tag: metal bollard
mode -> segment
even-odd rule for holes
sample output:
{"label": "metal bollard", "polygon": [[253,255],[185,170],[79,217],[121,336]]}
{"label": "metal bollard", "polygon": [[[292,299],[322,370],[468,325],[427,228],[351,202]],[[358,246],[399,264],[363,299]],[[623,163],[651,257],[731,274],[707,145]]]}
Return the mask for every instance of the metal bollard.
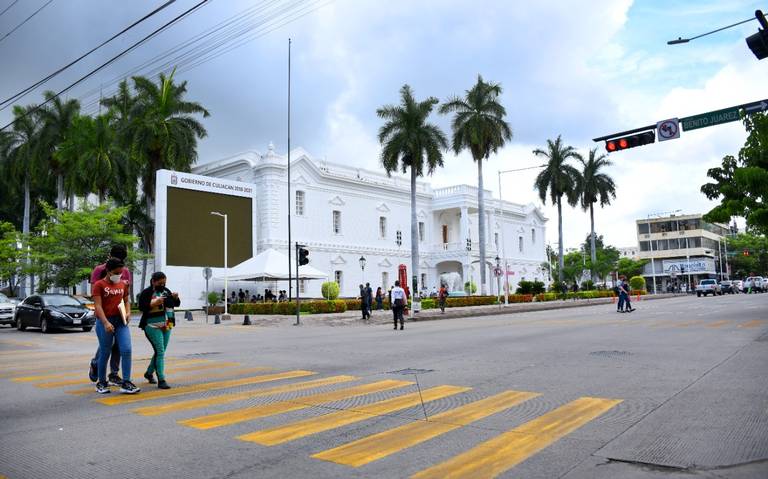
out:
{"label": "metal bollard", "polygon": [[188,321],[193,321],[193,316],[191,311],[187,310],[185,313],[185,319]]}
{"label": "metal bollard", "polygon": [[214,324],[221,324],[220,314],[216,314],[215,317]]}
{"label": "metal bollard", "polygon": [[249,315],[245,315],[244,318],[243,325],[252,325],[252,323],[250,319]]}

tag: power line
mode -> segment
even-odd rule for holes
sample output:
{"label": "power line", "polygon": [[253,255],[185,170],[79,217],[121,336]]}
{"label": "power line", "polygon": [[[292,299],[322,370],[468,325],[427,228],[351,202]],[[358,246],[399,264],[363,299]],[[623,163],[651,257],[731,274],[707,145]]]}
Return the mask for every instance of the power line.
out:
{"label": "power line", "polygon": [[32,18],[38,13],[51,3],[54,1],[52,0],[48,0],[46,3],[28,17],[18,25],[0,39],[0,43],[22,26]]}
{"label": "power line", "polygon": [[12,7],[17,3],[18,3],[19,0],[14,0],[12,3],[1,12],[0,11],[0,16],[1,16],[5,13]]}
{"label": "power line", "polygon": [[[32,113],[37,111],[51,101],[66,92],[104,68],[108,66],[123,56],[132,51],[150,39],[163,31],[206,4],[210,0],[201,0],[201,1],[144,37],[116,55],[106,62],[102,64],[51,97],[39,105],[25,112],[23,118]],[[17,120],[15,119],[4,126],[0,131],[4,130],[13,124]]]}
{"label": "power line", "polygon": [[133,28],[164,9],[177,0],[170,0],[165,3],[103,42],[82,55],[70,63],[50,74],[41,80],[10,97],[0,103],[0,112],[9,106],[11,102],[15,101],[25,96],[32,90],[47,82],[47,81],[61,73],[77,63],[92,53]]}

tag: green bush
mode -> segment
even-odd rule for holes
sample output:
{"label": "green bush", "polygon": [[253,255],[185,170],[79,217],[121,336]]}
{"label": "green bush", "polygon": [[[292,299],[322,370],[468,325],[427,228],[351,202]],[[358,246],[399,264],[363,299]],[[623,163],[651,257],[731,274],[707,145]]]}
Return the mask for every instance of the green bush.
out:
{"label": "green bush", "polygon": [[532,286],[532,290],[530,294],[537,295],[545,292],[546,290],[545,284],[541,281],[535,280]]}
{"label": "green bush", "polygon": [[476,306],[477,305],[490,305],[495,304],[497,300],[496,296],[468,296],[464,297],[451,297],[447,298],[446,302],[446,306],[449,307]]}
{"label": "green bush", "polygon": [[318,314],[339,313],[347,311],[347,303],[343,300],[330,300],[326,301],[313,301],[309,303],[309,312],[313,314]]}
{"label": "green bush", "polygon": [[477,291],[477,286],[475,282],[473,281],[466,281],[464,285],[464,291],[468,294],[475,294]]}
{"label": "green bush", "polygon": [[432,309],[436,308],[436,300],[432,298],[426,298],[421,300],[421,309],[423,310]]}
{"label": "green bush", "polygon": [[554,292],[550,292],[548,293],[541,293],[537,295],[536,294],[536,299],[538,302],[542,302],[553,301],[559,299],[560,294]]}
{"label": "green bush", "polygon": [[581,283],[581,290],[586,291],[590,291],[595,289],[594,284],[594,282],[590,279],[591,280],[586,280]]}
{"label": "green bush", "polygon": [[362,301],[359,299],[345,299],[341,300],[341,301],[345,302],[346,306],[346,310],[360,310],[361,308]]}
{"label": "green bush", "polygon": [[644,277],[640,276],[632,276],[629,281],[630,285],[630,289],[633,290],[645,290],[646,288],[646,283]]}
{"label": "green bush", "polygon": [[340,291],[338,283],[332,281],[322,283],[321,287],[321,291],[323,296],[326,300],[334,300],[338,298]]}
{"label": "green bush", "polygon": [[516,290],[516,294],[528,295],[533,293],[533,289],[534,283],[530,281],[523,280],[518,283],[518,286]]}

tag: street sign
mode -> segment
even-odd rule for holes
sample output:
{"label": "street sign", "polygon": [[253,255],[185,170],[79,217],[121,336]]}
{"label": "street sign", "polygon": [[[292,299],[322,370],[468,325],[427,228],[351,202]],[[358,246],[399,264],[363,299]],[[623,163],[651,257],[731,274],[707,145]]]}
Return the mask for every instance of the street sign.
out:
{"label": "street sign", "polygon": [[657,131],[657,137],[659,141],[663,141],[680,138],[679,120],[675,118],[670,119],[658,122],[656,127]]}
{"label": "street sign", "polygon": [[751,114],[761,112],[768,110],[768,99],[756,102],[745,106],[744,109],[746,114]]}
{"label": "street sign", "polygon": [[681,120],[684,131],[688,131],[730,122],[737,121],[740,119],[740,108],[738,106],[714,111],[692,116],[683,118]]}
{"label": "street sign", "polygon": [[503,271],[502,268],[498,267],[495,267],[494,270],[494,275],[497,277],[499,277],[503,275]]}

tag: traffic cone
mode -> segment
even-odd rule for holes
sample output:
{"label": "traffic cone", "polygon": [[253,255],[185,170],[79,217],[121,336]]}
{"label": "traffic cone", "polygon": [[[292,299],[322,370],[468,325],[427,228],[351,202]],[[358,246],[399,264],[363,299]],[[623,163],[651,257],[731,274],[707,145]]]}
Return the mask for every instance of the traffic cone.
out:
{"label": "traffic cone", "polygon": [[243,325],[251,325],[252,323],[250,319],[249,315],[245,315],[243,323]]}

